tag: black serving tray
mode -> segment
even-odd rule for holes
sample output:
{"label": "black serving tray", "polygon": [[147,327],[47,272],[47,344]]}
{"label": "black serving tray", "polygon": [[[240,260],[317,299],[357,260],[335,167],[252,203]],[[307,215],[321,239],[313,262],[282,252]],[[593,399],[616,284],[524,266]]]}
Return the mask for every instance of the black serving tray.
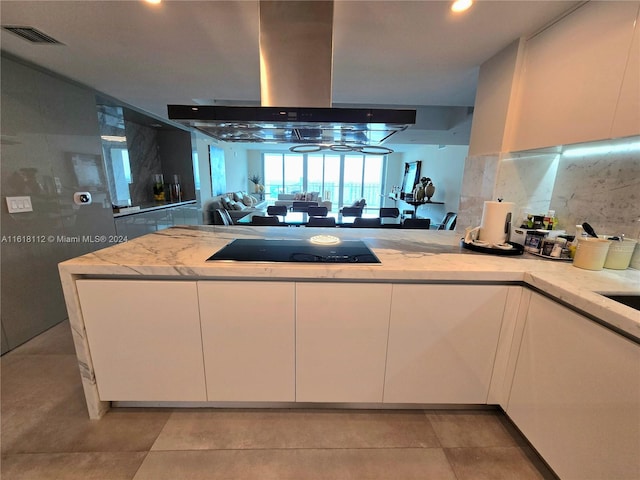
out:
{"label": "black serving tray", "polygon": [[466,243],[463,238],[461,242],[462,247],[473,251],[481,253],[497,255],[502,256],[513,256],[522,255],[524,252],[524,246],[517,243],[511,242],[504,242],[511,245],[515,248],[508,250],[498,248],[486,247],[475,245],[471,243]]}

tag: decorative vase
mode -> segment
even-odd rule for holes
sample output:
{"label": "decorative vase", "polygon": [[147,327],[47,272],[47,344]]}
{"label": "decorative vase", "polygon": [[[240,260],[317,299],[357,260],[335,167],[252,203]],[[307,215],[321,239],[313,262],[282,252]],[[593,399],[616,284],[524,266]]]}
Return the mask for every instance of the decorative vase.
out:
{"label": "decorative vase", "polygon": [[431,197],[434,195],[435,191],[435,187],[433,184],[429,184],[424,188],[424,192],[426,199],[427,203],[431,201]]}

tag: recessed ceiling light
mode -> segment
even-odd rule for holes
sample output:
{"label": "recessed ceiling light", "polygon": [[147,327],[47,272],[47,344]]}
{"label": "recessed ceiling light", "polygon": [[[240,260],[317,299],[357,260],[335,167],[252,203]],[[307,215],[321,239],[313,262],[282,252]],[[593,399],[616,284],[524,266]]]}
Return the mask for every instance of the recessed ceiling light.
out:
{"label": "recessed ceiling light", "polygon": [[472,6],[473,2],[472,0],[455,0],[451,6],[451,10],[454,12],[462,12],[468,9]]}
{"label": "recessed ceiling light", "polygon": [[162,0],[143,0],[147,3],[154,4],[160,4]]}

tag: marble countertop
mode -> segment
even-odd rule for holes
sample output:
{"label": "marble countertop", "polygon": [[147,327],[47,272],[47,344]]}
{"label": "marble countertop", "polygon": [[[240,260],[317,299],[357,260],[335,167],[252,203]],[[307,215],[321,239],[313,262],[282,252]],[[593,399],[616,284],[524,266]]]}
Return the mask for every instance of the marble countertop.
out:
{"label": "marble countertop", "polygon": [[[460,247],[460,232],[424,230],[269,227],[233,226],[179,226],[147,235],[63,262],[59,265],[62,281],[70,281],[74,275],[97,276],[182,278],[186,279],[317,280],[390,281],[523,282],[589,315],[635,339],[640,339],[640,312],[605,297],[598,293],[640,294],[640,271],[635,269],[590,271],[573,267],[571,262],[547,260],[528,254],[513,257],[481,254]],[[207,261],[205,260],[235,238],[306,239],[319,234],[331,234],[345,240],[362,239],[380,259],[381,264],[340,264]]]}
{"label": "marble countertop", "polygon": [[178,202],[156,203],[136,205],[140,208],[138,210],[119,212],[114,212],[113,214],[114,218],[116,218],[133,215],[171,208],[188,205],[196,204],[196,200],[189,200]]}

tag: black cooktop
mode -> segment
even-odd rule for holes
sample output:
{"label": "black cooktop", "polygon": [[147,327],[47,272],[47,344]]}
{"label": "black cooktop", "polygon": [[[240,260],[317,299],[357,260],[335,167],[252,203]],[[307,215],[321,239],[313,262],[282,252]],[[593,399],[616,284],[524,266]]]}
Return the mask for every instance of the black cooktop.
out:
{"label": "black cooktop", "polygon": [[308,240],[276,240],[254,239],[235,239],[206,260],[208,261],[225,260],[260,262],[311,262],[334,263],[380,263],[380,261],[364,242],[357,240],[350,240],[331,245],[315,244]]}

